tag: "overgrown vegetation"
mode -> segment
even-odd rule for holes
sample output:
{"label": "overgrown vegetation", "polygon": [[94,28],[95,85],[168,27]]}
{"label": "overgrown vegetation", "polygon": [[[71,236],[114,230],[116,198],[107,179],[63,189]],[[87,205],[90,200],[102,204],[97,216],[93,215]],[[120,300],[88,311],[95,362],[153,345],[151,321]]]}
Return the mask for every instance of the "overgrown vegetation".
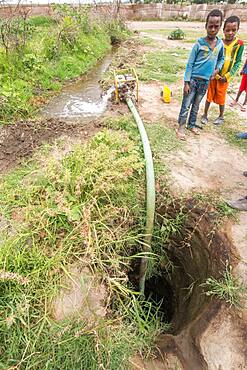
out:
{"label": "overgrown vegetation", "polygon": [[169,83],[176,82],[178,77],[178,74],[182,72],[185,66],[186,61],[189,53],[185,50],[177,48],[176,50],[169,50],[158,52],[152,52],[147,54],[143,56],[141,60],[138,64],[138,75],[140,80],[147,81],[154,80],[165,81]]}
{"label": "overgrown vegetation", "polygon": [[230,265],[226,265],[226,270],[222,274],[222,278],[218,280],[212,277],[208,278],[204,284],[201,285],[205,288],[205,294],[209,296],[215,297],[225,301],[228,304],[237,308],[241,308],[246,300],[247,298],[247,291],[245,285],[240,281],[238,277],[232,275],[232,268]]}
{"label": "overgrown vegetation", "polygon": [[41,16],[30,18],[25,14],[19,12],[12,14],[11,18],[1,20],[1,29],[0,66],[1,77],[0,81],[1,95],[0,122],[4,123],[19,118],[24,118],[33,114],[45,101],[50,95],[59,90],[65,80],[76,77],[84,73],[101,58],[102,58],[111,47],[111,43],[115,43],[124,38],[129,34],[124,24],[120,19],[115,21],[110,18],[98,19],[91,19],[86,7],[74,8],[68,5],[54,5],[54,14],[52,18]]}
{"label": "overgrown vegetation", "polygon": [[[37,162],[32,162],[8,175],[2,180],[0,188],[1,218],[6,227],[1,233],[0,266],[0,289],[1,293],[0,306],[1,317],[0,326],[0,368],[4,369],[15,366],[25,369],[38,368],[58,368],[119,369],[119,362],[123,369],[128,369],[128,358],[135,352],[146,354],[154,344],[154,339],[160,331],[166,329],[166,325],[161,323],[154,303],[141,301],[128,284],[127,276],[132,259],[140,256],[144,217],[144,193],[139,190],[143,188],[143,163],[141,159],[139,143],[120,128],[123,123],[119,122],[119,131],[106,130],[98,134],[88,144],[75,146],[72,151],[61,160],[54,158],[46,149]],[[108,302],[109,318],[92,327],[75,318],[58,322],[54,322],[50,313],[52,298],[57,295],[62,275],[68,271],[70,265],[82,262],[89,266],[106,286],[109,298]],[[129,127],[133,126],[133,122],[129,122]]]}
{"label": "overgrown vegetation", "polygon": [[181,40],[185,38],[185,33],[182,29],[178,28],[175,30],[174,30],[169,34],[168,39],[171,40]]}

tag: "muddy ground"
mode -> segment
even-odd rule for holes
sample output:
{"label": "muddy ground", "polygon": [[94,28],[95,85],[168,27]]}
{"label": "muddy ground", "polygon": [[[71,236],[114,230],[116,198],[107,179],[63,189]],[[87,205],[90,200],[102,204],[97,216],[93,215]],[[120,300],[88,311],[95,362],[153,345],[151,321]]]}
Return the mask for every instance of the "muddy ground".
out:
{"label": "muddy ground", "polygon": [[78,122],[73,123],[73,122],[64,121],[57,119],[42,119],[37,120],[24,121],[16,122],[15,124],[2,127],[0,131],[0,172],[6,172],[15,167],[25,159],[30,158],[35,151],[43,144],[52,144],[54,140],[60,138],[61,136],[74,138],[75,137],[85,140],[94,135],[100,128],[100,123],[96,121],[91,122],[85,126],[78,124]]}
{"label": "muddy ground", "polygon": [[[200,325],[200,330],[194,335],[195,341],[190,343],[191,339],[191,328],[187,328],[175,341],[167,342],[167,338],[159,338],[159,347],[156,358],[144,361],[137,357],[131,360],[134,369],[141,369],[172,370],[176,369],[195,370],[207,369],[212,370],[228,370],[247,369],[246,344],[246,337],[247,309],[236,311],[221,304],[204,313],[203,320]],[[219,129],[204,130],[199,137],[188,135],[188,139],[181,150],[175,154],[171,153],[163,159],[170,168],[174,194],[183,192],[189,194],[195,191],[207,191],[216,190],[225,198],[236,198],[247,194],[247,180],[242,175],[242,171],[247,170],[247,154],[232,146],[227,142]],[[56,119],[41,119],[37,121],[19,122],[14,125],[1,128],[0,135],[0,171],[3,173],[16,166],[24,159],[30,158],[43,143],[53,144],[54,140],[62,137],[66,139],[77,138],[83,141],[100,129],[100,123],[94,121],[84,126],[77,122],[73,123]],[[175,129],[180,106],[179,94],[181,94],[182,76],[180,74],[176,83],[172,85],[173,97],[171,104],[165,106],[159,96],[163,85],[156,81],[140,84],[140,100],[138,108],[143,119],[149,124],[158,120]],[[241,212],[237,215],[239,220],[228,227],[228,233],[236,248],[239,261],[235,271],[247,285],[247,213]],[[168,42],[166,37],[151,33],[147,36],[155,38],[156,46],[140,46],[136,53],[144,53],[151,50],[181,46],[189,50],[192,44],[179,41]],[[148,35],[147,29],[174,28],[174,22],[133,22],[130,26]],[[176,25],[189,30],[205,28],[202,23],[176,22]],[[193,355],[191,349],[194,345],[199,356],[203,358],[204,367],[195,367],[195,362],[189,358]],[[113,104],[109,104],[108,114],[117,114]],[[124,106],[122,113],[128,111]],[[172,343],[169,348],[168,342]]]}

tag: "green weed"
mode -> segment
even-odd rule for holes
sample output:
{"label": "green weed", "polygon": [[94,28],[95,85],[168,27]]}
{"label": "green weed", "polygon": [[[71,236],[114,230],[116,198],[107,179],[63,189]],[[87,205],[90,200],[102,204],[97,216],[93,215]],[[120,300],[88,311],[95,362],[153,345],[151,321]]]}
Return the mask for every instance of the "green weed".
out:
{"label": "green weed", "polygon": [[205,294],[209,296],[216,297],[223,300],[231,306],[238,308],[242,308],[243,301],[246,301],[247,297],[247,292],[246,288],[242,282],[240,282],[239,278],[232,275],[232,267],[227,265],[225,272],[222,273],[222,278],[219,280],[211,277],[207,279],[205,283],[201,285],[206,289]]}
{"label": "green weed", "polygon": [[[78,145],[61,160],[54,158],[46,147],[42,152],[41,164],[33,162],[2,178],[0,185],[1,218],[7,223],[1,235],[0,262],[0,289],[1,293],[0,306],[0,349],[1,353],[0,368],[6,369],[14,365],[24,369],[39,368],[58,368],[119,369],[119,362],[124,370],[128,368],[128,359],[135,352],[145,353],[149,346],[153,346],[155,336],[166,327],[157,318],[158,307],[152,306],[150,302],[140,302],[135,298],[138,294],[130,289],[127,275],[134,257],[138,259],[144,227],[144,193],[138,189],[143,189],[144,171],[140,147],[128,132],[106,130],[96,135],[91,141],[84,145]],[[78,261],[84,262],[106,285],[109,297],[108,308],[111,319],[103,321],[90,327],[82,321],[76,318],[55,323],[51,315],[51,302],[61,288],[63,272]],[[122,119],[119,126],[124,124]]]}
{"label": "green weed", "polygon": [[55,24],[56,23],[55,19],[49,16],[41,15],[37,16],[33,16],[29,18],[28,19],[28,24],[32,27],[48,27]]}
{"label": "green weed", "polygon": [[244,131],[244,130],[241,119],[236,112],[229,111],[225,111],[225,121],[224,125],[221,126],[221,131],[228,142],[232,145],[236,147],[237,147],[244,152],[246,152],[247,150],[246,141],[242,139],[238,139],[235,135],[239,132]]}
{"label": "green weed", "polygon": [[169,50],[162,52],[152,52],[145,54],[140,62],[139,62],[137,71],[139,76],[140,80],[147,81],[154,80],[165,81],[169,83],[176,82],[178,78],[179,73],[181,73],[184,69],[187,57],[188,57],[188,52],[178,48],[179,49],[173,50]]}
{"label": "green weed", "polygon": [[152,150],[154,160],[155,174],[158,179],[162,177],[164,179],[167,175],[169,171],[165,161],[165,155],[173,151],[181,149],[182,145],[181,141],[176,140],[175,130],[165,125],[165,123],[161,121],[162,122],[158,122],[150,124],[146,124],[146,128],[147,132],[150,142]]}
{"label": "green weed", "polygon": [[169,40],[180,40],[184,39],[186,35],[184,31],[182,29],[178,28],[177,29],[171,32],[168,37]]}
{"label": "green weed", "polygon": [[193,199],[195,199],[196,200],[199,207],[210,208],[214,212],[217,219],[217,223],[222,221],[227,217],[231,217],[235,218],[237,213],[236,210],[235,210],[228,206],[226,202],[224,200],[218,193],[214,192],[210,192],[206,193],[193,193]]}
{"label": "green weed", "polygon": [[6,54],[0,45],[0,65],[1,77],[0,81],[1,95],[0,122],[4,123],[34,115],[42,103],[40,95],[47,100],[53,91],[58,91],[66,80],[77,77],[86,72],[111,49],[111,40],[115,37],[118,41],[125,38],[130,34],[122,22],[110,20],[96,23],[88,17],[87,13],[82,13],[72,7],[65,5],[58,8],[57,12],[53,18],[40,16],[29,18],[28,26],[31,30],[25,40],[25,45],[19,50],[12,50]]}

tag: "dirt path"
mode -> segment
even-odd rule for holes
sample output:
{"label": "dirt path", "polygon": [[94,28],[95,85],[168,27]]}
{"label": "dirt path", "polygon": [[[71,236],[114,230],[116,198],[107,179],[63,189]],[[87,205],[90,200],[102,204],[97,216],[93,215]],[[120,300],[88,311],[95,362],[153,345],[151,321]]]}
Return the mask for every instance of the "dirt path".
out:
{"label": "dirt path", "polygon": [[[183,149],[175,154],[171,154],[165,157],[164,161],[170,168],[172,180],[172,187],[175,193],[191,193],[201,191],[217,191],[226,199],[235,199],[247,195],[247,179],[242,176],[242,172],[247,169],[247,154],[232,146],[227,142],[219,129],[210,127],[202,132],[199,137],[189,135]],[[222,306],[216,316],[212,319],[199,339],[198,344],[200,351],[206,362],[209,370],[234,370],[247,368],[246,345],[246,335],[243,331],[247,323],[247,308],[235,313],[233,309]],[[160,100],[161,83],[155,82],[141,85],[140,92],[141,98],[139,108],[142,117],[149,122],[160,120],[171,127],[177,127],[177,118],[180,108],[179,95],[182,85],[182,76],[179,76],[176,84],[170,85],[174,95],[171,104],[166,105]],[[239,256],[239,263],[235,271],[247,286],[247,212],[239,212],[237,222],[231,226],[231,235]],[[144,30],[151,29],[174,28],[174,22],[132,22],[131,27],[142,31],[141,33],[153,38],[160,45],[167,46],[167,38],[162,36],[157,38],[157,33],[153,34]],[[202,23],[177,22],[176,26],[192,30],[202,28]],[[174,41],[172,47],[181,46],[189,49],[190,45]],[[147,364],[139,368],[146,369],[151,369],[151,365]],[[163,369],[170,368],[166,366],[164,361]],[[178,369],[183,369],[179,364]],[[243,114],[240,118],[244,118]]]}
{"label": "dirt path", "polygon": [[[139,31],[152,30],[159,30],[174,29],[179,28],[187,30],[204,30],[204,23],[202,22],[198,22],[176,21],[147,21],[143,22],[139,21],[135,21],[131,22],[128,22],[128,25],[131,29]],[[241,29],[246,30],[247,28],[247,22],[242,22],[241,25]]]}

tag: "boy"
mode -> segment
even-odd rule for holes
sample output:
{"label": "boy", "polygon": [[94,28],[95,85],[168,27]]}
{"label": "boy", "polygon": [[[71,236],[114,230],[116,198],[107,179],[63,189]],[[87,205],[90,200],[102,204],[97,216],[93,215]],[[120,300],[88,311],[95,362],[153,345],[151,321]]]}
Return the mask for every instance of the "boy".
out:
{"label": "boy", "polygon": [[243,91],[245,91],[245,99],[241,108],[241,111],[245,112],[246,111],[247,101],[247,58],[244,64],[243,68],[240,73],[241,76],[242,74],[242,78],[238,93],[236,99],[229,105],[233,107],[236,105],[237,105],[239,99]]}
{"label": "boy", "polygon": [[224,45],[224,49],[225,61],[223,66],[219,73],[210,81],[207,95],[207,99],[205,105],[204,113],[201,120],[202,125],[208,123],[208,112],[211,101],[219,105],[219,117],[213,122],[215,125],[219,125],[223,124],[224,120],[225,101],[229,82],[232,76],[237,72],[239,68],[241,63],[244,46],[243,41],[237,38],[236,35],[239,29],[240,23],[240,19],[236,16],[231,16],[226,19],[223,27],[224,37],[223,41]]}
{"label": "boy", "polygon": [[220,10],[216,9],[210,12],[207,17],[205,28],[207,32],[207,36],[199,39],[192,49],[186,68],[184,78],[183,100],[178,120],[179,126],[178,130],[176,131],[178,139],[185,140],[184,127],[186,123],[188,114],[190,109],[190,115],[188,121],[188,127],[193,133],[198,135],[199,133],[196,127],[196,121],[200,103],[202,99],[207,91],[209,80],[217,74],[222,67],[224,62],[224,49],[222,41],[217,36],[222,24],[223,16]]}

